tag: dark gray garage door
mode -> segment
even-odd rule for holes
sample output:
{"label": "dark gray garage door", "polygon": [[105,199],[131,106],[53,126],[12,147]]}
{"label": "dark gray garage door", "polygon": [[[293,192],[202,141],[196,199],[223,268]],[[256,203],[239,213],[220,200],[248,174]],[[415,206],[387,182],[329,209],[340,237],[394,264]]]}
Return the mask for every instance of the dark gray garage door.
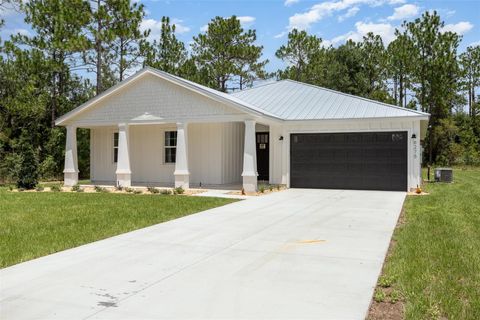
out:
{"label": "dark gray garage door", "polygon": [[350,189],[373,190],[392,190],[407,191],[407,132],[373,132],[369,133],[344,133],[312,134],[291,134],[290,160],[291,187],[304,188]]}

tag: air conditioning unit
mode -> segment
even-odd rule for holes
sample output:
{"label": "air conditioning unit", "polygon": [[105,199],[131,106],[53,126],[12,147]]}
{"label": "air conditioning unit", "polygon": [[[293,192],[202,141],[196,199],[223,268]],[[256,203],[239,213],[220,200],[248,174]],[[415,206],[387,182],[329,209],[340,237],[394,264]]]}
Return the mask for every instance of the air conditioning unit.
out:
{"label": "air conditioning unit", "polygon": [[438,182],[444,182],[449,183],[453,182],[453,170],[450,168],[436,168],[435,171],[435,181]]}

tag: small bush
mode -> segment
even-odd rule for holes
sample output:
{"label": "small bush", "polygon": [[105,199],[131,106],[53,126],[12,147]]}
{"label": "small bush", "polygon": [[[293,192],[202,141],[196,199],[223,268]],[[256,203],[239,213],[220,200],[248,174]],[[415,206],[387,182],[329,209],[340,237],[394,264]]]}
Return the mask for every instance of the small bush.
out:
{"label": "small bush", "polygon": [[378,283],[380,287],[386,288],[391,287],[394,282],[394,277],[390,276],[382,275],[379,279]]}
{"label": "small bush", "polygon": [[57,184],[54,184],[50,186],[50,190],[54,192],[61,192],[62,190],[61,185]]}
{"label": "small bush", "polygon": [[103,187],[98,186],[94,186],[94,190],[97,192],[102,193],[107,193],[109,192],[108,189],[107,189]]}
{"label": "small bush", "polygon": [[136,194],[141,194],[144,193],[140,190],[134,190],[133,193]]}
{"label": "small bush", "polygon": [[76,184],[77,185],[72,186],[71,191],[76,192],[81,192],[84,190],[82,189],[81,189],[80,185]]}
{"label": "small bush", "polygon": [[279,192],[281,189],[281,185],[276,185],[276,188]]}
{"label": "small bush", "polygon": [[379,302],[384,302],[386,297],[385,293],[381,290],[376,290],[374,294],[374,301]]}
{"label": "small bush", "polygon": [[17,190],[20,192],[22,192],[26,190],[25,188],[21,187],[20,186]]}
{"label": "small bush", "polygon": [[118,184],[115,188],[116,191],[121,191],[125,188],[123,186],[119,185]]}
{"label": "small bush", "polygon": [[161,191],[160,189],[160,194],[165,195],[171,195],[172,193],[172,191],[168,189],[162,189]]}
{"label": "small bush", "polygon": [[21,160],[19,168],[17,184],[18,188],[30,189],[34,189],[38,182],[38,163],[37,156],[30,142],[27,137],[27,133],[23,132],[19,142],[19,148],[21,151]]}
{"label": "small bush", "polygon": [[133,193],[134,191],[134,189],[133,188],[125,187],[124,190],[128,193]]}
{"label": "small bush", "polygon": [[157,188],[153,187],[147,187],[147,190],[152,194],[158,194],[160,192]]}
{"label": "small bush", "polygon": [[181,187],[178,187],[174,189],[174,194],[175,194],[179,195],[184,194],[185,190]]}
{"label": "small bush", "polygon": [[34,189],[38,192],[40,192],[44,191],[44,187],[39,185]]}
{"label": "small bush", "polygon": [[273,185],[269,185],[269,187],[268,188],[270,192],[272,192],[274,188],[274,186]]}
{"label": "small bush", "polygon": [[264,193],[265,191],[265,185],[260,185],[258,189],[260,193]]}
{"label": "small bush", "polygon": [[13,185],[9,185],[8,187],[10,191],[13,191],[14,190],[14,186]]}

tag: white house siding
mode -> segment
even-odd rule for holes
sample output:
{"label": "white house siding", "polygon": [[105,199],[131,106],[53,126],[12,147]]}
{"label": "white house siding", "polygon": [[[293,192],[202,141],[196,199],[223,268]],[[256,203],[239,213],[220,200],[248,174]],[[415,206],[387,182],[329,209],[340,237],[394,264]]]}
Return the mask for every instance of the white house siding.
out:
{"label": "white house siding", "polygon": [[[192,185],[205,184],[215,185],[222,184],[237,183],[241,181],[244,130],[243,123],[235,122],[228,123],[193,123],[188,125],[188,150],[190,181]],[[165,131],[176,131],[176,126],[172,124],[166,125],[129,125],[129,144],[132,185],[173,185],[175,164],[165,163],[164,154],[164,141]],[[91,129],[91,148],[90,152],[91,162],[91,176],[92,183],[114,183],[116,167],[113,156],[113,134],[119,130],[115,127],[99,127]]]}
{"label": "white house siding", "polygon": [[222,123],[197,124],[193,123],[188,125],[188,153],[190,177],[190,182],[192,185],[205,184],[222,184],[222,139]]}
{"label": "white house siding", "polygon": [[181,121],[183,119],[188,119],[192,120],[210,118],[212,119],[224,117],[235,116],[245,114],[234,108],[201,95],[178,85],[152,75],[146,75],[128,84],[126,88],[117,92],[112,94],[78,115],[72,121],[78,126],[87,126],[104,123],[112,123],[129,122],[141,120],[147,120],[171,122]]}
{"label": "white house siding", "polygon": [[240,183],[242,179],[241,174],[243,170],[243,158],[245,126],[244,123],[239,122],[223,123],[222,142],[222,153],[221,151],[222,159],[222,184],[229,184]]}
{"label": "white house siding", "polygon": [[[280,183],[289,185],[290,176],[290,134],[295,133],[317,133],[340,132],[397,131],[407,131],[408,141],[408,187],[413,188],[421,183],[420,137],[420,120],[404,120],[400,119],[392,120],[384,119],[386,120],[343,120],[309,121],[292,123],[277,127],[271,126],[271,137],[283,135],[283,141],[279,141],[271,140],[271,154],[275,159],[271,174],[271,183]],[[414,132],[417,138],[413,140],[411,137]],[[280,155],[281,161],[278,160]]]}
{"label": "white house siding", "polygon": [[165,163],[164,154],[164,141],[165,131],[176,131],[176,125],[135,125],[130,127],[129,134],[130,163],[132,174],[131,173],[132,184],[163,184],[168,185],[173,184],[174,180],[173,173],[175,169],[175,164],[169,163]]}
{"label": "white house siding", "polygon": [[113,161],[113,134],[118,130],[114,127],[99,127],[90,129],[90,178],[93,183],[103,183],[101,182],[109,183],[113,182],[115,178],[116,165]]}

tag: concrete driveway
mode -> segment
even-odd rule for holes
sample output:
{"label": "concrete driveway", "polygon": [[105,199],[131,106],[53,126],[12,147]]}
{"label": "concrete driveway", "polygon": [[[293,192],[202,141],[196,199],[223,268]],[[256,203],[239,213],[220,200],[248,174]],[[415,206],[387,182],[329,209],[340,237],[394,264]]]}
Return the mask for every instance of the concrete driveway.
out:
{"label": "concrete driveway", "polygon": [[0,270],[0,319],[114,319],[179,318],[324,319],[364,319],[385,254],[405,197],[404,192],[394,192],[290,189],[285,191],[246,200],[76,248]]}

